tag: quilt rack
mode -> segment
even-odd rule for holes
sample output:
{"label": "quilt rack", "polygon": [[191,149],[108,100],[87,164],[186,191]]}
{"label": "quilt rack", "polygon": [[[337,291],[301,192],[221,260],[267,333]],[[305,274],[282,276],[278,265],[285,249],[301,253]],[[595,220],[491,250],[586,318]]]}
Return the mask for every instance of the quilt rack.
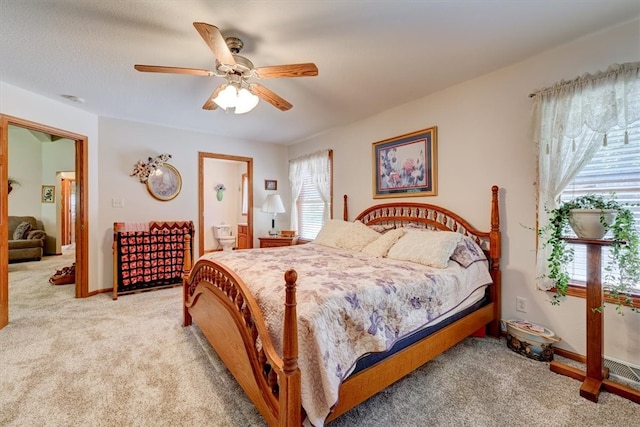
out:
{"label": "quilt rack", "polygon": [[185,251],[185,236],[189,235],[193,242],[194,225],[192,221],[152,221],[148,223],[137,223],[115,222],[113,229],[113,300],[117,300],[118,296],[148,290],[178,286],[182,283],[182,279]]}

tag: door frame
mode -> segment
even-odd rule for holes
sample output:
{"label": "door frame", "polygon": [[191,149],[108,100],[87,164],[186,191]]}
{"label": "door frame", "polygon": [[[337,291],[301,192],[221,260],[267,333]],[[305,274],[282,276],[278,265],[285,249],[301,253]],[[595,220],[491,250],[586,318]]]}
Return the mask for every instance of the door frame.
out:
{"label": "door frame", "polygon": [[[76,273],[75,298],[84,298],[89,296],[88,287],[89,232],[88,211],[88,137],[86,136],[19,118],[0,114],[0,232],[1,240],[5,243],[8,236],[8,156],[9,126],[15,126],[75,141],[75,161],[77,209],[75,226],[76,236]],[[7,325],[9,321],[8,269],[3,269],[4,273],[0,273],[0,329]],[[8,244],[0,244],[0,266],[8,265]]]}
{"label": "door frame", "polygon": [[199,212],[198,223],[199,257],[204,254],[204,173],[204,165],[205,159],[230,160],[240,162],[245,162],[247,166],[246,171],[248,179],[248,210],[247,215],[248,233],[247,237],[249,248],[253,248],[253,158],[248,157],[202,152],[198,152],[198,206]]}

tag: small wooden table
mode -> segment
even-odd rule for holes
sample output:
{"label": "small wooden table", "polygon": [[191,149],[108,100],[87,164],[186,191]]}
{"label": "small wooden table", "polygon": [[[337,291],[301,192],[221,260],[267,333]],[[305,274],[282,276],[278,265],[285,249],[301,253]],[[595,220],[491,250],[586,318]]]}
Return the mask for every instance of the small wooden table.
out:
{"label": "small wooden table", "polygon": [[264,248],[275,247],[297,245],[298,236],[292,237],[269,236],[267,237],[259,237],[260,244],[260,248]]}
{"label": "small wooden table", "polygon": [[587,348],[586,361],[586,372],[582,370],[554,360],[550,364],[550,371],[567,376],[584,382],[580,388],[580,396],[597,403],[600,390],[603,388],[609,392],[619,395],[640,404],[640,391],[615,382],[608,379],[608,369],[603,367],[603,339],[604,313],[592,309],[602,307],[604,300],[601,278],[601,247],[611,245],[614,241],[608,240],[566,238],[567,243],[578,244],[585,244],[587,248],[586,327],[586,344]]}

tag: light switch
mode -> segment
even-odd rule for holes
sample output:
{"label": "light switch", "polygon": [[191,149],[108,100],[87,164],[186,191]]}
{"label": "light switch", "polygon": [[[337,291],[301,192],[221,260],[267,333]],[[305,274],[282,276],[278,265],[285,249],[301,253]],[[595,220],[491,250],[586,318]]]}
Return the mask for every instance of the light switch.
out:
{"label": "light switch", "polygon": [[122,198],[112,198],[112,207],[117,208],[123,208],[124,206],[124,199]]}

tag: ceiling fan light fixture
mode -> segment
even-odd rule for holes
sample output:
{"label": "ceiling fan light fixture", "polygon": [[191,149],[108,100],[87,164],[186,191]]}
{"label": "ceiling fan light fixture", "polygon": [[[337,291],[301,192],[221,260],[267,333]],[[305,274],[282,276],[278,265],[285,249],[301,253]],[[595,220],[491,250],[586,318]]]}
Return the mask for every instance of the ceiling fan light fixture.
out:
{"label": "ceiling fan light fixture", "polygon": [[258,97],[245,88],[241,88],[238,92],[236,105],[235,110],[235,114],[243,114],[250,111],[258,105],[259,99]]}
{"label": "ceiling fan light fixture", "polygon": [[231,84],[227,84],[225,88],[219,92],[217,96],[213,100],[221,109],[227,110],[236,106],[237,92],[236,88]]}
{"label": "ceiling fan light fixture", "polygon": [[259,99],[258,97],[245,88],[237,89],[235,84],[229,82],[218,94],[213,100],[218,106],[227,112],[230,112],[232,108],[235,114],[243,114],[248,112],[257,106]]}

